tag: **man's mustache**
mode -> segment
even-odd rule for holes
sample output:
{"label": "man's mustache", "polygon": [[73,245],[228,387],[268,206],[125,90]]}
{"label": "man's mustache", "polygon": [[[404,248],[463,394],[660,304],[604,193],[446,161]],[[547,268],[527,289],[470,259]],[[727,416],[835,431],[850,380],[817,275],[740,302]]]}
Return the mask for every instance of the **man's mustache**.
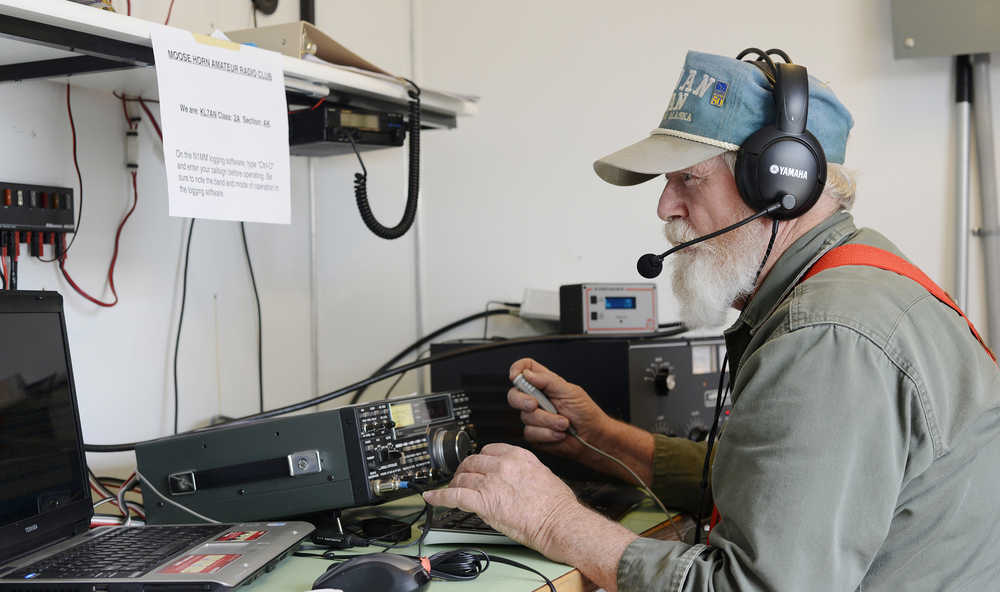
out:
{"label": "man's mustache", "polygon": [[682,219],[674,219],[664,224],[664,234],[669,243],[675,246],[681,243],[696,239],[699,235],[687,221]]}

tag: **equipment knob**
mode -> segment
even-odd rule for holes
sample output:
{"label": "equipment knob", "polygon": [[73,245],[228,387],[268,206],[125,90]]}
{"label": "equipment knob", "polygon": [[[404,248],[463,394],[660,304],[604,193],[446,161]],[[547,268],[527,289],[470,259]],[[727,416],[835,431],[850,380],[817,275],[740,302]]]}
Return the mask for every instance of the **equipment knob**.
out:
{"label": "equipment knob", "polygon": [[450,475],[456,470],[458,466],[475,448],[475,443],[464,429],[455,430],[439,429],[431,435],[430,442],[431,457],[435,469],[442,475]]}
{"label": "equipment knob", "polygon": [[664,365],[657,370],[654,376],[655,391],[658,396],[668,396],[677,386],[676,376],[669,365]]}
{"label": "equipment knob", "polygon": [[703,441],[707,438],[709,434],[709,430],[703,426],[697,425],[690,429],[687,436],[689,440],[697,442]]}

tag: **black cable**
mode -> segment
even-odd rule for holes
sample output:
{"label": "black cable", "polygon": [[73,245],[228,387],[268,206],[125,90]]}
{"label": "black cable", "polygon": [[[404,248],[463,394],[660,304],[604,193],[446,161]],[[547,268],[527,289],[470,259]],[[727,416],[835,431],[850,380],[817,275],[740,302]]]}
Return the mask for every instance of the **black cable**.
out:
{"label": "black cable", "polygon": [[[513,302],[507,302],[492,300],[488,300],[485,308],[486,312],[490,310],[490,305],[496,304],[512,308],[520,308],[522,304]],[[484,340],[488,338],[488,326],[489,316],[484,317],[483,338]]]}
{"label": "black cable", "polygon": [[193,227],[196,219],[192,218],[190,221],[186,243],[183,271],[182,288],[182,298],[175,340],[173,363],[174,397],[174,434],[179,433],[179,400],[178,377],[178,358],[181,334],[186,303],[186,299],[189,259],[191,240],[193,233]]}
{"label": "black cable", "polygon": [[780,220],[776,219],[772,219],[772,224],[770,238],[763,257],[755,276],[754,285],[756,286],[761,274],[770,255],[776,239]]}
{"label": "black cable", "polygon": [[[510,314],[511,311],[506,309],[488,311],[480,312],[469,315],[442,327],[419,339],[399,352],[375,371],[372,376],[380,374],[392,367],[399,361],[404,358],[411,352],[443,334],[462,325],[488,316],[504,314]],[[349,404],[354,404],[358,402],[368,387],[364,385],[351,399]]]}
{"label": "black cable", "polygon": [[262,356],[262,313],[261,304],[252,261],[249,251],[244,222],[240,222],[240,228],[243,247],[249,271],[250,278],[256,303],[257,315],[257,355],[259,398],[259,407],[260,413],[264,411],[263,371]]}
{"label": "black cable", "polygon": [[409,154],[407,197],[402,218],[396,226],[390,228],[383,225],[378,221],[371,210],[367,194],[367,171],[358,148],[352,135],[348,133],[346,137],[350,142],[362,168],[362,173],[356,173],[354,183],[356,200],[359,212],[366,226],[377,236],[384,239],[395,239],[404,235],[410,228],[415,220],[419,190],[420,144],[421,115],[420,88],[410,80],[403,78],[415,89],[408,92],[409,100],[409,118],[410,136],[408,144]]}
{"label": "black cable", "polygon": [[[534,343],[557,343],[575,341],[597,341],[609,339],[623,339],[622,335],[569,334],[571,335],[548,335],[520,338],[462,348],[399,366],[328,393],[324,395],[260,413],[237,418],[229,422],[191,431],[201,433],[285,415],[306,409],[349,394],[359,389],[416,368],[438,362],[484,351]],[[116,444],[85,444],[85,451],[90,452],[120,452],[134,450],[137,445],[156,441],[157,438],[145,441]],[[686,332],[686,328],[682,327],[675,330],[629,335],[628,339],[635,341],[652,341],[668,338]]]}
{"label": "black cable", "polygon": [[729,357],[727,351],[721,367],[713,421],[707,442],[706,454],[703,462],[702,479],[700,483],[701,494],[701,500],[697,509],[697,513],[694,540],[694,544],[698,544],[701,538],[702,526],[706,509],[707,494],[709,485],[709,474],[712,450],[716,437],[724,401],[729,389],[724,389]]}
{"label": "black cable", "polygon": [[[406,373],[401,373],[389,388],[383,397],[383,400],[387,400],[390,398],[391,394],[402,380]],[[420,360],[423,356],[429,353],[431,351],[428,349],[417,355],[416,360]]]}
{"label": "black cable", "polygon": [[[503,564],[534,573],[541,578],[552,592],[557,592],[553,582],[541,572],[520,562],[497,555],[491,555],[480,549],[474,548],[460,548],[436,553],[427,558],[431,568],[428,572],[432,578],[445,581],[469,581],[474,580],[480,575],[487,570],[492,563]],[[360,554],[338,554],[334,552],[319,554],[300,552],[294,552],[294,556],[330,560],[339,562],[374,555],[370,553]],[[420,562],[421,556],[399,555]]]}

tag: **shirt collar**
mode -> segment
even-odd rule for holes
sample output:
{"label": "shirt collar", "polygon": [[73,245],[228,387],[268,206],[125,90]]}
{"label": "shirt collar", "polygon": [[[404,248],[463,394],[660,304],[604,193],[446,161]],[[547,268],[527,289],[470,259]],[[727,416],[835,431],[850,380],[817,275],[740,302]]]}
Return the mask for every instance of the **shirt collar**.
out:
{"label": "shirt collar", "polygon": [[735,324],[726,331],[727,334],[743,329],[749,329],[750,334],[755,333],[757,329],[795,286],[801,277],[827,251],[857,232],[852,216],[846,211],[841,210],[827,218],[798,238],[781,256],[769,272],[757,291],[745,307]]}

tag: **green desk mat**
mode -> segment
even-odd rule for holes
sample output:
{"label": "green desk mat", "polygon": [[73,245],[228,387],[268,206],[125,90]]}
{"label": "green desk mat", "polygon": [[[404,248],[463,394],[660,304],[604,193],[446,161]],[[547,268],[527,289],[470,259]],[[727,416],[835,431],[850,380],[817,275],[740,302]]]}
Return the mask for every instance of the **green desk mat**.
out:
{"label": "green desk mat", "polygon": [[[330,565],[330,561],[316,558],[296,557],[290,555],[270,573],[261,575],[252,585],[240,589],[246,592],[295,591],[302,592],[312,589],[312,584]],[[501,564],[492,564],[477,580],[458,582],[433,581],[428,587],[429,592],[475,588],[476,592],[510,590],[531,591],[545,584],[536,574],[517,568]],[[532,567],[553,580],[572,570],[571,566],[551,561],[535,551],[521,546],[494,545],[481,547],[488,553],[511,559]],[[664,516],[650,499],[646,499],[622,519],[621,523],[634,532],[640,533],[664,521]],[[378,506],[388,512],[402,513],[419,511],[421,501],[415,495]],[[470,546],[466,545],[424,545],[423,552],[426,557],[436,552]],[[344,554],[361,554],[382,551],[377,547],[347,549]],[[414,546],[392,551],[404,554],[416,554],[418,548]]]}

